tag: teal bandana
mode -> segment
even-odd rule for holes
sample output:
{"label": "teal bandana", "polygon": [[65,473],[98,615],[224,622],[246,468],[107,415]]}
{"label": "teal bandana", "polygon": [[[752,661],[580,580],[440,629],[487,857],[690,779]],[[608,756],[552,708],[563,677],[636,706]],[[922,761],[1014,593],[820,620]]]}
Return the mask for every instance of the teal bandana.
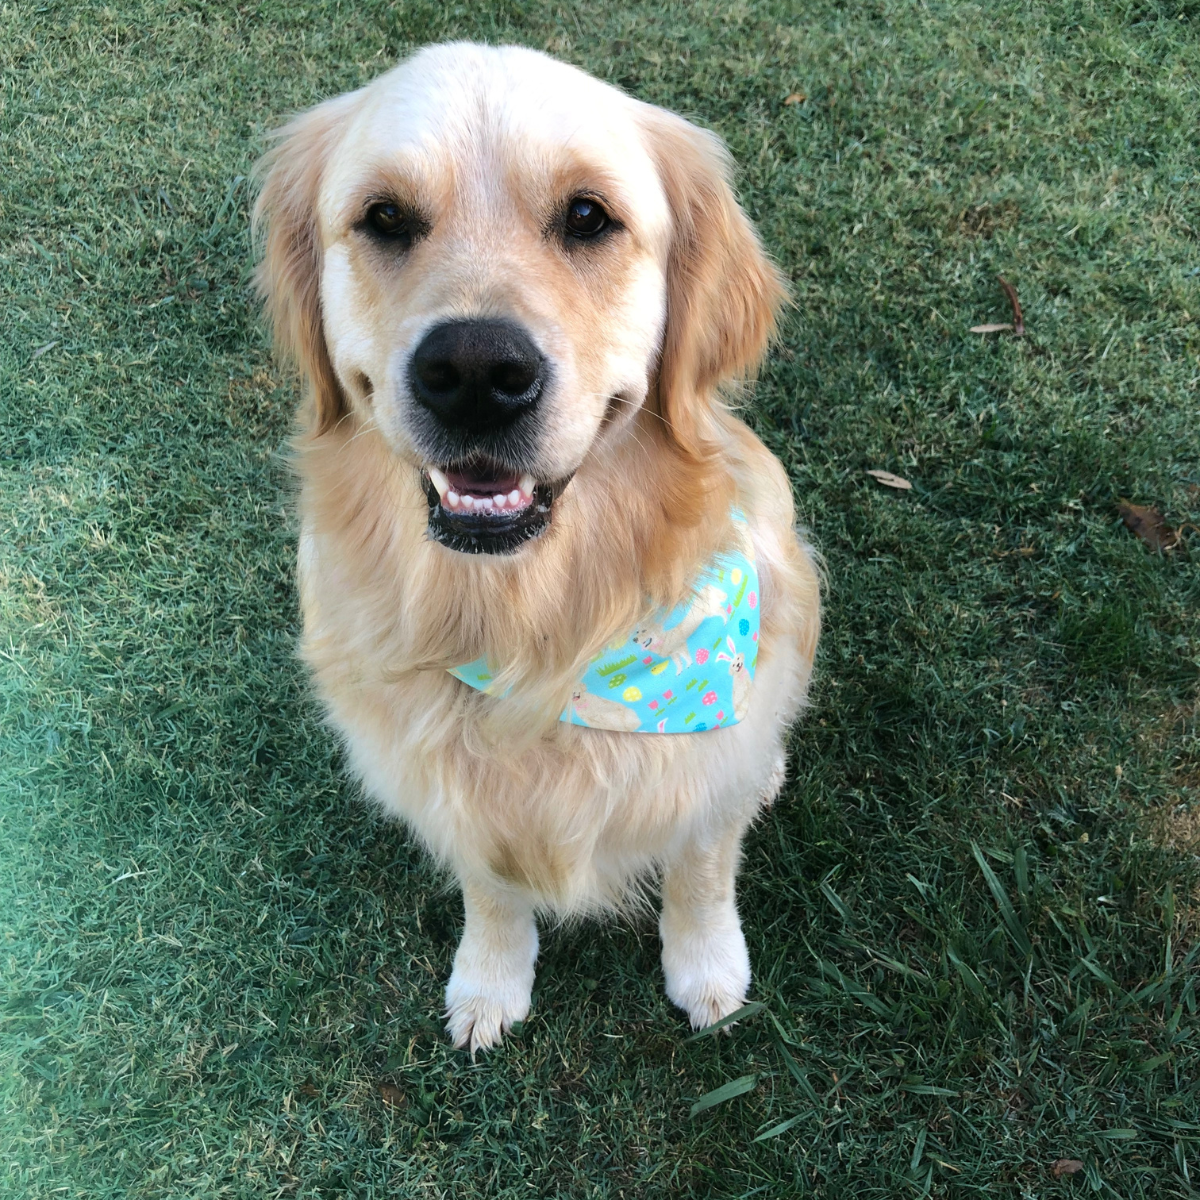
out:
{"label": "teal bandana", "polygon": [[[739,550],[715,557],[697,576],[691,599],[665,614],[659,611],[595,658],[580,679],[560,720],[575,725],[622,732],[689,733],[710,730],[737,723],[746,715],[757,656],[759,632],[759,586],[752,545],[741,513],[733,513],[741,534]],[[490,693],[494,675],[484,658],[449,670],[457,678],[478,690]]]}

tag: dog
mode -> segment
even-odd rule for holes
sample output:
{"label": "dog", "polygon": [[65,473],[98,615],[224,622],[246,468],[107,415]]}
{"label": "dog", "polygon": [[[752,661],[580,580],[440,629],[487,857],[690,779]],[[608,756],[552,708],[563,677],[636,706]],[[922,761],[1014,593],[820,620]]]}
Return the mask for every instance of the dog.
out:
{"label": "dog", "polygon": [[[254,221],[262,252],[258,280],[278,350],[296,362],[305,387],[293,457],[298,478],[301,652],[354,776],[386,812],[399,816],[461,884],[465,919],[444,999],[448,1033],[458,1047],[488,1049],[530,1011],[540,917],[596,914],[628,907],[657,880],[665,992],[699,1029],[742,1007],[751,981],[749,959],[735,900],[742,834],[784,783],[785,735],[805,700],[821,621],[815,556],[795,530],[792,491],[782,466],[721,397],[761,361],[787,289],[731,189],[730,157],[715,135],[531,49],[456,43],[428,47],[361,89],[321,103],[285,125],[261,163]],[[589,663],[695,597],[699,572],[748,540],[757,573],[757,672],[740,721],[694,733],[631,732],[567,719],[587,708],[579,682]],[[450,671],[480,659],[488,684],[472,687]]]}

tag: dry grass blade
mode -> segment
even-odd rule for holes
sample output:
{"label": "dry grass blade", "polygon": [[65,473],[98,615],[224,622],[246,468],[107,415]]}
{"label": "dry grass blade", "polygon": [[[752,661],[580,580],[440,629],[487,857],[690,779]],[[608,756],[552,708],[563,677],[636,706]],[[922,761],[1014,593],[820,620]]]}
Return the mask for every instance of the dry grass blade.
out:
{"label": "dry grass blade", "polygon": [[885,486],[899,490],[911,490],[913,485],[909,480],[888,471],[879,469],[869,469],[866,473]]}
{"label": "dry grass blade", "polygon": [[1016,288],[1002,276],[997,276],[998,280],[1011,305],[1013,313],[1013,331],[1015,336],[1024,336],[1025,330],[1023,315]]}
{"label": "dry grass blade", "polygon": [[1013,325],[1009,323],[988,323],[971,327],[969,332],[976,333],[989,333],[1005,331],[1009,331],[1013,329]]}
{"label": "dry grass blade", "polygon": [[783,102],[785,106],[791,106],[803,103],[807,98],[806,94],[801,92],[793,92],[787,96]]}

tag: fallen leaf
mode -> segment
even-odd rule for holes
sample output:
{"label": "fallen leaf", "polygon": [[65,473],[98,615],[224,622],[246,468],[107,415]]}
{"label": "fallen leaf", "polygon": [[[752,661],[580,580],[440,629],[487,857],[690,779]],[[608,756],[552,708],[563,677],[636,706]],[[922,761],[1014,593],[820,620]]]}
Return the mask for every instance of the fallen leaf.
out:
{"label": "fallen leaf", "polygon": [[866,473],[885,486],[900,490],[910,490],[913,486],[911,482],[904,478],[885,470],[875,469],[869,469]]}
{"label": "fallen leaf", "polygon": [[1180,532],[1167,525],[1161,512],[1153,505],[1147,506],[1137,505],[1123,499],[1118,505],[1118,511],[1125,526],[1141,540],[1146,547],[1153,551],[1167,551],[1175,548],[1180,542]]}
{"label": "fallen leaf", "polygon": [[804,102],[807,98],[805,93],[800,92],[793,92],[787,96],[783,102],[785,106],[797,105]]}
{"label": "fallen leaf", "polygon": [[402,1090],[394,1084],[388,1083],[379,1083],[378,1089],[384,1104],[390,1107],[397,1108],[402,1107],[406,1102],[406,1098]]}
{"label": "fallen leaf", "polygon": [[970,332],[975,333],[989,333],[1012,330],[1014,325],[1008,323],[988,323],[974,326],[970,328]]}
{"label": "fallen leaf", "polygon": [[1081,1171],[1084,1167],[1083,1162],[1077,1159],[1062,1158],[1055,1161],[1051,1166],[1051,1171],[1054,1178],[1057,1179],[1065,1175],[1071,1175]]}
{"label": "fallen leaf", "polygon": [[1016,288],[1002,276],[997,276],[998,280],[1010,302],[1013,313],[1013,330],[1015,336],[1024,336],[1025,330],[1023,316],[1017,293]]}

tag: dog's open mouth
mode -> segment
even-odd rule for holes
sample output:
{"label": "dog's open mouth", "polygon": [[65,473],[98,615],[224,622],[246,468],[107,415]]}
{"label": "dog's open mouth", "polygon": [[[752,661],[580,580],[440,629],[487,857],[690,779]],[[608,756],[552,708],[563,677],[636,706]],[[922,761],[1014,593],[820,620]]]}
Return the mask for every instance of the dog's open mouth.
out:
{"label": "dog's open mouth", "polygon": [[518,473],[484,460],[463,464],[425,468],[423,479],[430,508],[428,527],[431,538],[448,548],[469,553],[507,554],[513,552],[526,542],[541,535],[549,525],[554,502],[569,482],[570,477],[556,483],[538,481],[529,473]]}

